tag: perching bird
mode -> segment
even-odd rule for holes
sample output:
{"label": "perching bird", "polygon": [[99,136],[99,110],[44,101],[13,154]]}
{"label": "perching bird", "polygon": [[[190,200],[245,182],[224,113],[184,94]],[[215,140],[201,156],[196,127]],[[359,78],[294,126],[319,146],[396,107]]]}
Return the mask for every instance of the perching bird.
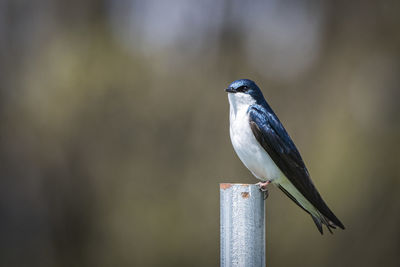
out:
{"label": "perching bird", "polygon": [[261,189],[266,191],[266,186],[270,183],[274,184],[280,189],[301,208],[310,214],[317,227],[321,234],[323,234],[322,224],[325,224],[332,234],[331,228],[339,227],[345,229],[344,225],[340,221],[326,205],[310,178],[308,171],[296,147],[283,126],[265,99],[260,89],[253,81],[246,79],[240,79],[231,83],[227,89],[230,106],[230,135],[233,146],[240,159],[256,178],[260,179],[264,183],[259,183]]}

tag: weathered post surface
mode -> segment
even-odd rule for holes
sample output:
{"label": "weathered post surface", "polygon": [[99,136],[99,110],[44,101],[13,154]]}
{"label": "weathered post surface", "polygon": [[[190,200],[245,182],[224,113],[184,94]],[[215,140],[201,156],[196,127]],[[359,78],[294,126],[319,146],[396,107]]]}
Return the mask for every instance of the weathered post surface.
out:
{"label": "weathered post surface", "polygon": [[265,217],[264,194],[257,185],[223,183],[220,186],[220,266],[223,267],[265,267]]}

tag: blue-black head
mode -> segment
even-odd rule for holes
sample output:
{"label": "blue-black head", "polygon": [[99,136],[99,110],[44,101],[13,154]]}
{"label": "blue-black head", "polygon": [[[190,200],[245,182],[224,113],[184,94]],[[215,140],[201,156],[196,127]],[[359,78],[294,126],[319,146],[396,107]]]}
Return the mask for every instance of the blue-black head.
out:
{"label": "blue-black head", "polygon": [[234,81],[230,84],[228,88],[225,89],[226,92],[234,94],[240,93],[248,95],[252,97],[256,102],[260,104],[260,103],[265,101],[264,97],[261,91],[254,81],[247,79],[240,79]]}

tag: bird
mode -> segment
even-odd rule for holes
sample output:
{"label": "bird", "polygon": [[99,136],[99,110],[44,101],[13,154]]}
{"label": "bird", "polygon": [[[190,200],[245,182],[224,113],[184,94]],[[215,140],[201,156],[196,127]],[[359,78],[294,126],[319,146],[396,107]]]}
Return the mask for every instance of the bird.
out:
{"label": "bird", "polygon": [[331,234],[333,229],[339,228],[346,229],[342,223],[329,208],[322,198],[311,179],[308,171],[299,152],[291,138],[274,112],[265,99],[260,89],[253,80],[246,79],[240,79],[232,82],[225,90],[228,94],[230,109],[229,119],[230,123],[230,136],[233,147],[239,158],[255,177],[262,181],[258,184],[262,191],[267,191],[267,184],[274,184],[296,204],[311,216],[321,235],[323,234],[323,225],[325,225]]}

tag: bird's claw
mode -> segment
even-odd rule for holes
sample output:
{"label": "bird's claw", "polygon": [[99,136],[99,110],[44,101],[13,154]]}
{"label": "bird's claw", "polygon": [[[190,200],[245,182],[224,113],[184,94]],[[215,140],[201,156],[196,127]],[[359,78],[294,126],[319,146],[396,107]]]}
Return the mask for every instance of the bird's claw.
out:
{"label": "bird's claw", "polygon": [[269,191],[268,190],[264,190],[266,191],[263,191],[264,195],[264,200],[266,200],[267,199],[269,195]]}
{"label": "bird's claw", "polygon": [[258,185],[260,189],[264,194],[264,200],[268,198],[269,194],[269,192],[267,188],[267,185],[271,182],[267,181],[265,182],[260,182],[255,185]]}

